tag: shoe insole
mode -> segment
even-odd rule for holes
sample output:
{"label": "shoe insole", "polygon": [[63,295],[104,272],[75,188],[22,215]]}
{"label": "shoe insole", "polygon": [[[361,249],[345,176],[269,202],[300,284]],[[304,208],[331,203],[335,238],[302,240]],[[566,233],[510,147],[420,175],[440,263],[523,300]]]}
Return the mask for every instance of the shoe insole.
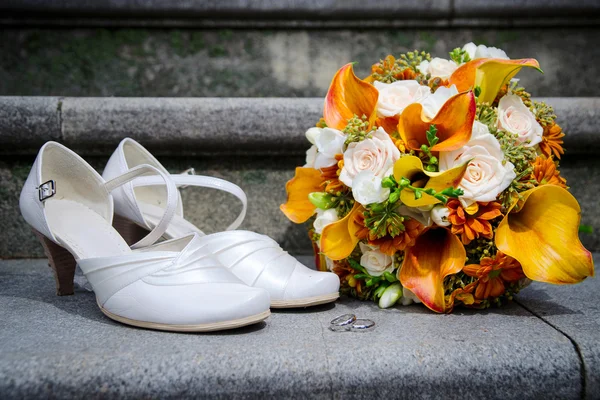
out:
{"label": "shoe insole", "polygon": [[125,241],[107,220],[88,207],[78,202],[62,199],[48,199],[45,203],[45,212],[49,227],[60,244],[72,253],[78,259],[123,255],[132,251]]}
{"label": "shoe insole", "polygon": [[[178,215],[174,215],[170,223],[168,228],[163,236],[169,239],[181,237],[193,232],[195,232],[202,236],[206,235],[193,224]],[[151,228],[154,228],[160,221],[164,214],[164,209],[158,206],[142,202],[138,202],[138,204],[146,221]]]}

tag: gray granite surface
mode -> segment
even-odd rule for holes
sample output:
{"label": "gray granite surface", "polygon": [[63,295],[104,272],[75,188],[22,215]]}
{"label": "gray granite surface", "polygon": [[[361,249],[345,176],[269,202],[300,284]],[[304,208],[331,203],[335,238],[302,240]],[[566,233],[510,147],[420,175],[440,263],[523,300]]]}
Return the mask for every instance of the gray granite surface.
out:
{"label": "gray granite surface", "polygon": [[[289,154],[304,155],[309,146],[304,133],[322,117],[323,98],[114,98],[110,97],[64,98],[0,96],[0,123],[0,154],[6,155],[23,154],[34,155],[46,140],[57,140],[83,155],[110,155],[121,140],[128,136],[140,141],[154,154],[176,156],[189,155],[243,154],[252,156]],[[539,98],[554,107],[558,122],[567,134],[564,140],[569,154],[596,154],[600,149],[598,138],[597,120],[600,116],[600,97],[582,98],[570,97],[566,98]],[[60,131],[55,127],[60,121]]]}
{"label": "gray granite surface", "polygon": [[[590,279],[579,286],[559,287],[534,283],[519,296],[519,300],[502,308],[479,311],[459,309],[452,315],[435,315],[419,305],[380,310],[373,304],[343,298],[333,305],[293,311],[275,311],[265,323],[224,333],[200,334],[165,333],[126,327],[108,319],[98,310],[92,293],[79,291],[74,296],[56,297],[51,276],[44,260],[0,261],[0,394],[6,399],[19,398],[102,398],[147,397],[157,398],[225,397],[252,398],[425,398],[554,399],[599,398],[600,391],[594,378],[600,373],[599,366],[592,357],[598,354],[597,325],[598,279]],[[330,319],[348,311],[377,322],[374,331],[361,333],[335,333],[327,329]],[[310,265],[310,257],[300,259]]]}

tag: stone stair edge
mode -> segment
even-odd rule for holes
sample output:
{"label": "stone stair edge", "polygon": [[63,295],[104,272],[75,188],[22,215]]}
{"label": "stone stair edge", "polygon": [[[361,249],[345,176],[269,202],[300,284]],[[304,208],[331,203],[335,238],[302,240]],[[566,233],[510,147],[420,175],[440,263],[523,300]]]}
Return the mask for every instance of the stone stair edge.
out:
{"label": "stone stair edge", "polygon": [[542,0],[504,0],[483,2],[475,0],[406,1],[382,0],[375,2],[325,0],[261,2],[245,0],[211,1],[190,1],[174,2],[166,0],[152,0],[143,2],[126,0],[100,0],[92,2],[83,2],[76,0],[64,0],[60,2],[45,2],[37,0],[5,0],[0,5],[0,10],[4,15],[0,20],[0,24],[11,25],[29,24],[85,26],[145,26],[166,27],[170,26],[280,28],[364,27],[379,28],[389,26],[415,27],[420,26],[452,27],[467,26],[495,26],[502,27],[525,26],[596,26],[600,17],[600,4],[592,0],[574,1],[558,0],[550,2]]}
{"label": "stone stair edge", "polygon": [[[0,96],[0,155],[35,155],[40,146],[48,140],[58,141],[85,155],[108,155],[122,138],[129,136],[141,141],[157,155],[197,155],[232,154],[255,155],[302,155],[309,147],[303,133],[322,117],[323,98],[208,98],[92,97]],[[600,97],[556,97],[552,98],[536,98],[553,106],[558,117],[557,121],[567,134],[565,144],[571,154],[593,154],[600,149],[595,121],[600,113]]]}

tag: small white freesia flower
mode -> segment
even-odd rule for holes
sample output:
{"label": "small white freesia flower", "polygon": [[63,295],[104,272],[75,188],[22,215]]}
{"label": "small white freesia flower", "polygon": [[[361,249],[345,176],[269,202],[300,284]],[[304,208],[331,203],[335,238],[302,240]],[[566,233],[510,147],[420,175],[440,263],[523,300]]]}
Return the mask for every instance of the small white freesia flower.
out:
{"label": "small white freesia flower", "polygon": [[360,263],[371,276],[381,276],[385,272],[392,272],[394,268],[392,257],[378,250],[378,246],[371,246],[363,243],[359,243],[362,254],[360,261]]}
{"label": "small white freesia flower", "polygon": [[314,168],[317,154],[317,149],[316,145],[312,145],[306,152],[306,161],[304,167],[313,168]]}
{"label": "small white freesia flower", "polygon": [[439,171],[445,171],[468,162],[466,171],[459,185],[464,194],[458,198],[464,206],[468,206],[477,201],[484,202],[494,201],[501,192],[505,190],[516,176],[513,164],[504,160],[504,155],[498,141],[485,124],[475,121],[473,127],[472,136],[469,142],[461,148],[453,151],[439,153]]}
{"label": "small white freesia flower", "polygon": [[543,133],[543,129],[536,119],[534,115],[524,104],[520,96],[511,94],[501,98],[498,105],[498,118],[497,125],[499,129],[518,135],[519,141],[527,147],[531,147],[536,145],[542,141]]}
{"label": "small white freesia flower", "polygon": [[398,282],[396,282],[386,288],[381,296],[378,304],[380,308],[384,309],[392,306],[397,303],[397,301],[401,298],[402,294],[402,285]]}
{"label": "small white freesia flower", "polygon": [[322,128],[312,127],[305,132],[306,139],[313,145],[317,144],[316,143],[316,137],[321,134]]}
{"label": "small white freesia flower", "polygon": [[439,87],[436,92],[432,94],[420,102],[423,107],[423,111],[426,116],[431,119],[435,117],[444,104],[452,97],[458,94],[458,91],[455,85],[453,85],[449,88],[445,87]]}
{"label": "small white freesia flower", "polygon": [[359,203],[364,206],[374,203],[380,203],[386,200],[390,194],[390,188],[382,188],[382,179],[373,173],[372,171],[367,170],[360,172],[354,177],[352,191],[354,199]]}
{"label": "small white freesia flower", "polygon": [[445,80],[449,78],[452,74],[459,66],[453,61],[440,58],[436,57],[429,61],[425,60],[420,63],[417,68],[421,73],[425,74],[429,74],[433,77],[438,77]]}
{"label": "small white freesia flower", "polygon": [[489,47],[482,45],[477,46],[472,42],[463,45],[463,50],[465,50],[472,60],[480,58],[491,58],[510,59],[507,55],[503,50],[493,47]]}
{"label": "small white freesia flower", "polygon": [[411,291],[408,289],[403,287],[402,292],[403,290],[402,296],[400,300],[400,303],[405,306],[412,304],[413,302],[419,304],[417,303],[421,303],[420,299]]}
{"label": "small white freesia flower", "polygon": [[430,213],[431,207],[427,206],[414,208],[403,205],[397,208],[399,214],[415,219],[426,227],[432,226],[432,221]]}
{"label": "small white freesia flower", "polygon": [[341,131],[331,128],[320,128],[314,127],[307,130],[305,135],[310,143],[312,143],[316,150],[310,149],[310,156],[307,151],[307,166],[317,169],[328,167],[337,164],[335,157],[338,154],[342,154],[345,136]]}
{"label": "small white freesia flower", "polygon": [[353,188],[353,181],[356,175],[362,171],[370,171],[380,178],[384,178],[386,173],[400,157],[400,152],[384,129],[380,127],[373,133],[372,138],[357,142],[350,143],[343,155],[344,163],[339,179],[343,183],[347,186]]}
{"label": "small white freesia flower", "polygon": [[317,209],[317,217],[313,224],[314,229],[316,234],[321,234],[324,228],[328,225],[339,220],[336,209],[333,208],[325,210]]}
{"label": "small white freesia flower", "polygon": [[377,115],[380,117],[392,117],[401,114],[404,109],[409,105],[421,101],[431,94],[429,87],[421,85],[416,80],[403,80],[390,83],[385,83],[377,81],[373,83],[379,94],[377,106]]}
{"label": "small white freesia flower", "polygon": [[445,206],[437,205],[430,211],[432,221],[437,225],[443,227],[451,225],[448,219],[449,213],[449,209]]}

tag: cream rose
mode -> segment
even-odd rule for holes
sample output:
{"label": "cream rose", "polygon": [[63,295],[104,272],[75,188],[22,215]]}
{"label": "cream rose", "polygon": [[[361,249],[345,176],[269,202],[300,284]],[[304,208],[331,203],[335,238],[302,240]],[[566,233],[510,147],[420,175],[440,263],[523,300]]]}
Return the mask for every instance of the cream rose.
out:
{"label": "cream rose", "polygon": [[439,87],[436,92],[419,102],[423,105],[423,111],[426,116],[431,119],[435,117],[444,104],[452,97],[458,94],[458,91],[455,85],[453,85],[449,88],[445,87]]}
{"label": "cream rose", "polygon": [[325,226],[337,221],[339,218],[336,209],[332,208],[325,210],[317,209],[317,217],[313,224],[314,229],[316,234],[321,234]]}
{"label": "cream rose", "polygon": [[404,109],[409,105],[413,103],[419,102],[428,96],[431,92],[429,87],[420,85],[416,80],[405,80],[403,81],[397,81],[389,84],[375,81],[374,86],[379,92],[377,107],[377,115],[380,117],[392,117],[401,114]]}
{"label": "cream rose", "polygon": [[382,178],[376,175],[371,171],[368,170],[359,172],[354,178],[353,181],[352,191],[354,199],[359,203],[365,206],[374,203],[380,203],[386,200],[390,194],[390,188],[382,188]]}
{"label": "cream rose", "polygon": [[542,141],[543,133],[543,129],[536,119],[534,115],[524,104],[522,100],[519,96],[510,94],[505,96],[500,99],[498,107],[498,118],[497,125],[499,129],[518,135],[519,141],[523,143],[526,147],[530,147],[534,146]]}
{"label": "cream rose", "polygon": [[505,190],[516,176],[513,164],[508,161],[504,162],[504,155],[498,141],[489,131],[486,125],[475,120],[470,141],[463,148],[453,151],[440,153],[439,162],[440,171],[444,171],[468,162],[468,166],[459,186],[465,193],[459,199],[464,206],[468,206],[476,201],[485,202],[496,200],[498,194]]}
{"label": "cream rose", "polygon": [[445,80],[449,78],[452,74],[459,66],[453,61],[435,57],[430,61],[425,60],[420,63],[417,68],[421,73],[425,74],[429,74],[433,77],[438,77]]}
{"label": "cream rose", "polygon": [[510,59],[507,55],[503,50],[493,47],[489,47],[482,45],[478,46],[471,42],[464,45],[463,48],[467,53],[470,56],[471,60],[479,58],[491,58]]}
{"label": "cream rose", "polygon": [[379,128],[373,133],[372,138],[357,142],[350,143],[343,155],[344,163],[339,179],[348,187],[353,187],[353,181],[356,175],[362,171],[372,171],[378,178],[383,178],[387,172],[400,157],[399,151],[383,128]]}
{"label": "cream rose", "polygon": [[345,140],[345,135],[341,131],[330,128],[319,128],[313,127],[306,131],[306,137],[313,146],[307,151],[307,158],[306,165],[316,169],[327,167],[334,165],[338,162],[334,157],[338,154],[342,154]]}
{"label": "cream rose", "polygon": [[394,268],[392,257],[378,250],[378,246],[372,246],[361,243],[359,243],[362,254],[360,261],[360,263],[367,271],[371,276],[381,276],[385,272],[392,272]]}

